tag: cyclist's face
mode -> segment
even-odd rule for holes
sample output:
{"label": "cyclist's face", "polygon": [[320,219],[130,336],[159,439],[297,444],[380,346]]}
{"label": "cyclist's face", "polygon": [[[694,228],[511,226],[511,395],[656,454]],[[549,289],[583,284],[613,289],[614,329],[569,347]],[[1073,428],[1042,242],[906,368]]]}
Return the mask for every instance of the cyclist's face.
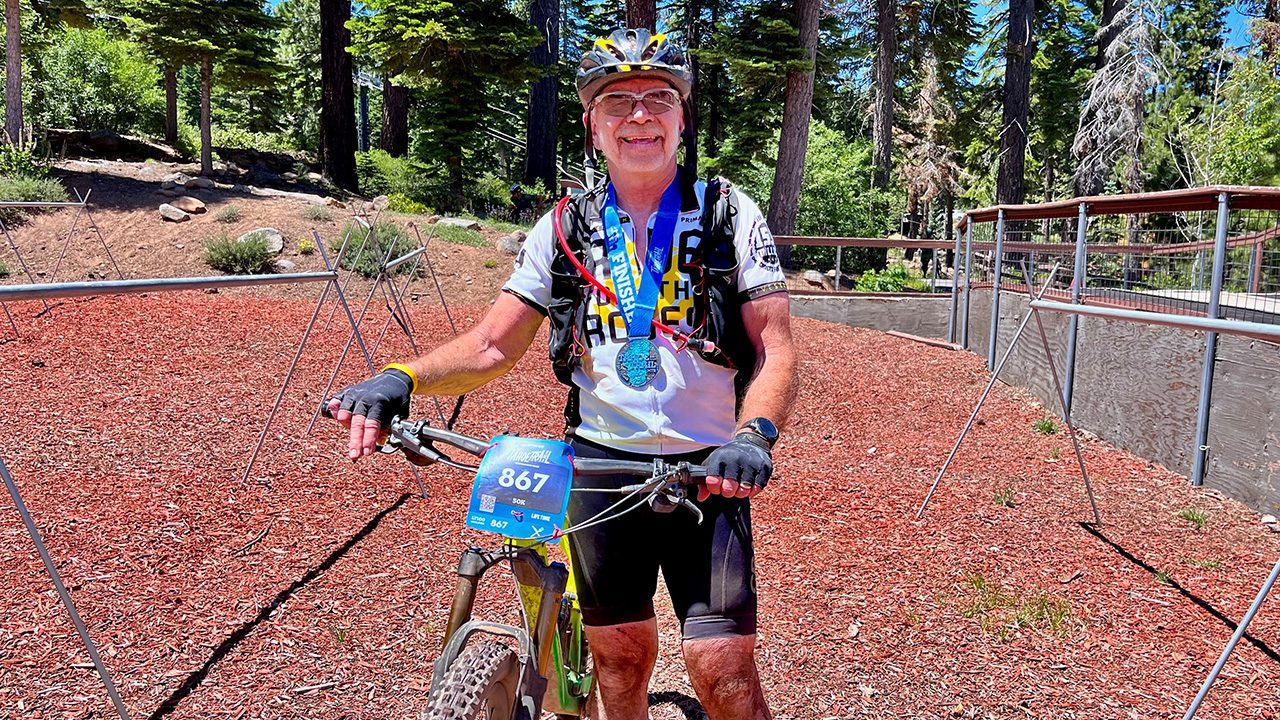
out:
{"label": "cyclist's face", "polygon": [[[646,173],[667,172],[674,164],[683,128],[683,114],[678,94],[674,94],[675,104],[665,111],[660,111],[669,105],[670,96],[665,93],[648,96],[644,101],[633,101],[630,112],[620,117],[606,111],[604,99],[597,97],[590,109],[594,144],[608,160],[610,173]],[[640,95],[650,91],[670,90],[671,86],[657,78],[637,78],[611,83],[602,90],[601,96],[616,93],[629,93]],[[626,98],[609,97],[614,113],[621,99],[624,106]]]}

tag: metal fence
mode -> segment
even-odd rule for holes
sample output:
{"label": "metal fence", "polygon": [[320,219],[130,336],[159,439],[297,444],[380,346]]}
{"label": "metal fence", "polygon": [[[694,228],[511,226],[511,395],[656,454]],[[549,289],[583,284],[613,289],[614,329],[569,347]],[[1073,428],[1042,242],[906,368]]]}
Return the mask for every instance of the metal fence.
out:
{"label": "metal fence", "polygon": [[[1070,313],[1066,342],[1065,404],[1070,413],[1080,320],[1084,305],[1094,315],[1205,331],[1192,481],[1200,485],[1205,475],[1209,415],[1219,332],[1230,332],[1275,341],[1280,332],[1280,188],[1216,186],[1137,195],[1088,197],[1038,205],[1002,206],[970,211],[962,223],[965,259],[958,328],[949,339],[969,346],[970,306],[974,290],[990,289],[990,328],[985,349],[989,367],[994,367],[1000,331],[1001,290],[1022,292],[1043,285],[1057,268],[1039,307]],[[1226,322],[1194,322],[1195,318]]]}

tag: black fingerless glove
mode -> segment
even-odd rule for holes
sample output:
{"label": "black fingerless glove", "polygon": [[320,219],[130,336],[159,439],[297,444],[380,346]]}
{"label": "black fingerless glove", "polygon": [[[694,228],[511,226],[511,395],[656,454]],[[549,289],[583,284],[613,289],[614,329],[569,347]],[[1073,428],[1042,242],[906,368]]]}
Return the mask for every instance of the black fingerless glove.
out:
{"label": "black fingerless glove", "polygon": [[708,475],[734,480],[741,484],[764,488],[772,474],[773,466],[768,441],[753,432],[741,432],[729,442],[713,451],[705,463]]}
{"label": "black fingerless glove", "polygon": [[403,371],[393,368],[388,368],[372,378],[344,389],[338,396],[341,402],[340,407],[356,415],[361,415],[372,421],[377,422],[384,429],[389,428],[392,420],[397,417],[407,418],[410,410],[410,400],[414,383],[413,378]]}

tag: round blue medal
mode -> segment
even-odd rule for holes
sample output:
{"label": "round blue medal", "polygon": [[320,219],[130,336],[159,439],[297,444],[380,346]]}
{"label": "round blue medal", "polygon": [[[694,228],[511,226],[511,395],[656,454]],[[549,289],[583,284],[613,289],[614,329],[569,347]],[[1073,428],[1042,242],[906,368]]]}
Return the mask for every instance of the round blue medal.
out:
{"label": "round blue medal", "polygon": [[647,387],[656,376],[660,365],[659,356],[656,346],[650,339],[630,339],[619,351],[616,360],[616,372],[621,381],[629,387],[637,389]]}

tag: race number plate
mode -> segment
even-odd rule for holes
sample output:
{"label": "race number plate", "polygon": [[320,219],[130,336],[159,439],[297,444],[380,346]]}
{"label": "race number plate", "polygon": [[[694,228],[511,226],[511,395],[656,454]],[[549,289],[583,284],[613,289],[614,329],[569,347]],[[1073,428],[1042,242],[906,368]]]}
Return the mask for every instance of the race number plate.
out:
{"label": "race number plate", "polygon": [[572,484],[573,454],[571,447],[562,442],[532,438],[500,436],[483,456],[474,484],[467,519],[467,526],[517,539],[549,538],[556,530],[564,527],[570,490]]}

